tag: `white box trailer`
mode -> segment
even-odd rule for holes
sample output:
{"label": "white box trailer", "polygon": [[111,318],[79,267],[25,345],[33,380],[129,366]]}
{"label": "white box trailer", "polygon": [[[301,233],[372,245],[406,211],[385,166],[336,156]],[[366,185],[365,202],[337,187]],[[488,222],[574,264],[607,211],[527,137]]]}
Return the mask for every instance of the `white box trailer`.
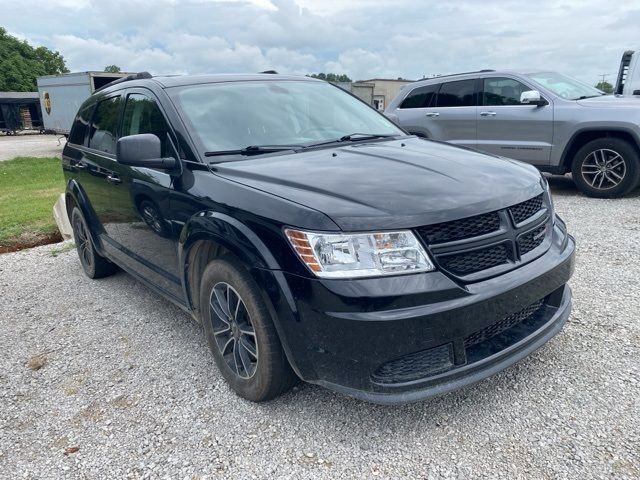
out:
{"label": "white box trailer", "polygon": [[37,77],[37,84],[44,125],[44,130],[61,134],[68,135],[74,118],[81,104],[96,90],[113,81],[129,75],[131,73],[113,73],[89,71]]}

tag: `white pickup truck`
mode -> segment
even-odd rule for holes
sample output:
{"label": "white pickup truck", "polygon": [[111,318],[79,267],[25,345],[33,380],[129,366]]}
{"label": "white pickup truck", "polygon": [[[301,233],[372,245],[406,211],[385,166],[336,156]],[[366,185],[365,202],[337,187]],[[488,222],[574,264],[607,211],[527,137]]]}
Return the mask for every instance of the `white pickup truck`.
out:
{"label": "white pickup truck", "polygon": [[640,51],[629,50],[624,52],[621,61],[614,93],[618,95],[633,95],[640,96]]}

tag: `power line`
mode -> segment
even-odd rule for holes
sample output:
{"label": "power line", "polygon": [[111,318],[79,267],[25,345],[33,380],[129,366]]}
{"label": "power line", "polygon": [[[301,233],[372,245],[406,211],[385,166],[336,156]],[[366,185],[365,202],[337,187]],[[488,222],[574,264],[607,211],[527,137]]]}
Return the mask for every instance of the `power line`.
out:
{"label": "power line", "polygon": [[606,82],[605,81],[605,77],[613,75],[617,75],[617,73],[609,73],[605,74],[600,74],[597,76],[602,77],[601,82],[602,83]]}

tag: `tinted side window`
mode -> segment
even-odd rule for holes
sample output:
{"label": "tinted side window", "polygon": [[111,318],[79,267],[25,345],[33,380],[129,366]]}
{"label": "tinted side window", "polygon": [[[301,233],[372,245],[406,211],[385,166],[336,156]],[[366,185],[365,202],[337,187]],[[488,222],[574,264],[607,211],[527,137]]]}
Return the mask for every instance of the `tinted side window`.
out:
{"label": "tinted side window", "polygon": [[121,137],[138,134],[153,134],[159,137],[162,147],[162,157],[172,154],[169,145],[168,126],[161,111],[155,101],[144,95],[135,93],[128,96],[123,117],[123,125]]}
{"label": "tinted side window", "polygon": [[520,105],[520,94],[531,89],[518,81],[510,78],[488,78],[483,80],[483,91],[482,93],[483,105],[490,106],[515,105]]}
{"label": "tinted side window", "polygon": [[93,117],[90,129],[90,134],[89,147],[108,153],[115,154],[119,108],[121,100],[119,96],[100,101],[97,105]]}
{"label": "tinted side window", "polygon": [[427,108],[433,105],[437,91],[440,87],[440,84],[435,84],[416,88],[405,98],[399,108],[409,109],[412,108]]}
{"label": "tinted side window", "polygon": [[475,105],[475,80],[471,79],[469,80],[465,80],[446,83],[443,84],[437,96],[437,107],[450,107],[473,106]]}
{"label": "tinted side window", "polygon": [[89,105],[80,110],[74,120],[70,133],[68,141],[70,143],[78,145],[85,145],[86,134],[89,127],[91,113],[93,109],[93,105]]}

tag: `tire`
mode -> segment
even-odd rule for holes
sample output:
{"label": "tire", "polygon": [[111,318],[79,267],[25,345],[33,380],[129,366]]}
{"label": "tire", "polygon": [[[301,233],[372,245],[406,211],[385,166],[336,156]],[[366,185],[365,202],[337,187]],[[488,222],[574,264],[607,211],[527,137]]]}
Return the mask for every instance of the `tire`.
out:
{"label": "tire", "polygon": [[143,221],[147,224],[147,226],[157,234],[168,239],[171,235],[171,228],[167,221],[166,221],[153,201],[144,199],[140,202],[138,208]]}
{"label": "tire", "polygon": [[622,197],[638,186],[640,179],[640,157],[635,147],[627,141],[617,138],[601,138],[589,142],[579,149],[572,162],[572,176],[575,183],[582,192],[589,196],[599,198],[611,198]]}
{"label": "tire", "polygon": [[82,213],[78,207],[74,207],[72,212],[71,219],[72,227],[77,250],[82,267],[85,273],[89,278],[94,279],[106,277],[111,275],[118,271],[118,267],[113,263],[108,260],[97,253],[93,244],[89,228]]}
{"label": "tire", "polygon": [[272,321],[271,316],[262,298],[257,284],[238,260],[233,257],[225,256],[210,262],[203,273],[200,292],[200,305],[205,336],[216,363],[226,382],[240,396],[255,403],[272,399],[287,391],[293,386],[297,379],[289,364]]}

